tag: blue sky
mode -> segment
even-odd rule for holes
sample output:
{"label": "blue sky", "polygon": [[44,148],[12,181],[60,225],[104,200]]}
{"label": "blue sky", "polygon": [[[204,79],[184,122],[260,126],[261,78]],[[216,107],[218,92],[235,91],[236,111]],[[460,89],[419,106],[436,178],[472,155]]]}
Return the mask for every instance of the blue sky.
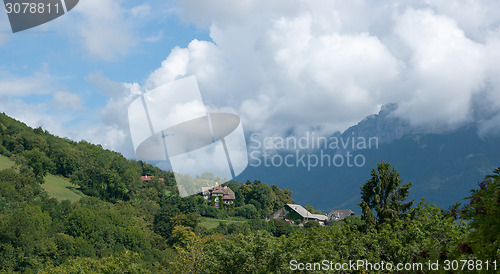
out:
{"label": "blue sky", "polygon": [[329,134],[344,130],[388,103],[398,103],[396,114],[416,125],[432,126],[437,124],[455,126],[478,121],[481,133],[499,133],[500,118],[500,18],[498,1],[386,1],[382,4],[371,1],[266,1],[194,0],[174,1],[81,0],[77,7],[60,18],[29,30],[12,35],[6,13],[0,11],[0,110],[34,127],[41,126],[55,134],[77,140],[85,139],[133,157],[126,114],[127,106],[138,93],[192,74],[197,77],[204,100],[213,109],[226,109],[239,114],[247,131],[262,131],[268,135],[281,135],[291,131],[300,136],[311,127],[320,128],[318,134]]}
{"label": "blue sky", "polygon": [[[188,22],[181,22],[178,12],[174,6],[163,1],[81,1],[78,6],[64,16],[43,25],[12,35],[5,11],[0,12],[0,72],[2,111],[32,126],[41,126],[56,134],[78,140],[83,139],[100,142],[106,139],[92,139],[96,136],[82,134],[79,130],[88,128],[90,124],[96,125],[102,123],[99,113],[106,105],[110,97],[102,87],[91,81],[93,74],[114,83],[143,83],[151,72],[158,68],[174,47],[185,47],[194,39],[210,40],[208,29],[198,27]],[[103,33],[84,33],[99,30],[102,23]],[[94,14],[93,9],[98,10],[102,8],[106,10]],[[105,34],[116,34],[117,37],[108,38]],[[116,149],[120,147],[110,147]]]}

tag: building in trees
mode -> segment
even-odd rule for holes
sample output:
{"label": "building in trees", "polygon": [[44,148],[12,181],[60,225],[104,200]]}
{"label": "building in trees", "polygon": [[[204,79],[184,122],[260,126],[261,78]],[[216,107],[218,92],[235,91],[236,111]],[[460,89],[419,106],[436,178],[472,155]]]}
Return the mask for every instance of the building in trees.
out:
{"label": "building in trees", "polygon": [[339,221],[344,219],[347,217],[355,214],[352,210],[348,209],[346,210],[332,210],[328,215],[328,221]]}
{"label": "building in trees", "polygon": [[[145,175],[146,176],[141,176],[141,180],[145,181],[143,182],[148,182],[152,180],[154,177],[155,176],[151,176]],[[162,182],[164,182],[164,180],[166,179],[162,178],[157,179]]]}
{"label": "building in trees", "polygon": [[327,216],[319,214],[314,214],[310,212],[300,205],[294,204],[287,204],[276,211],[269,216],[269,219],[279,219],[294,222],[298,221],[301,223],[305,223],[312,220],[319,222],[322,226],[327,220]]}
{"label": "building in trees", "polygon": [[221,186],[216,183],[217,184],[213,187],[202,187],[202,194],[206,201],[210,204],[217,208],[221,208],[221,204],[231,205],[234,203],[235,197],[235,193],[227,186]]}

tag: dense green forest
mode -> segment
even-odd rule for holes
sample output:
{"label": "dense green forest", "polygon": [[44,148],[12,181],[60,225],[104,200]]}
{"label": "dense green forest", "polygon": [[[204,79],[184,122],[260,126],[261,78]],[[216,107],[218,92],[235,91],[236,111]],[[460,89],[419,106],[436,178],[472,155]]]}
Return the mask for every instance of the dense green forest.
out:
{"label": "dense green forest", "polygon": [[[265,220],[271,213],[288,203],[294,203],[290,190],[256,181],[243,183],[231,182],[227,185],[235,192],[236,199],[233,205],[218,209],[208,205],[202,196],[179,197],[172,172],[163,171],[142,161],[128,160],[121,155],[85,141],[76,142],[54,136],[40,128],[33,129],[0,113],[0,153],[16,164],[0,168],[0,272],[79,273],[187,273],[284,273],[293,272],[298,263],[320,263],[326,260],[337,263],[364,260],[368,262],[422,263],[425,271],[430,263],[437,260],[444,266],[446,260],[468,260],[466,267],[472,262],[476,271],[480,264],[484,272],[500,263],[500,167],[485,178],[478,178],[479,184],[463,202],[447,210],[423,202],[406,201],[412,184],[404,184],[398,172],[385,162],[379,163],[367,177],[367,181],[360,191],[359,204],[363,212],[363,216],[352,216],[338,222],[329,222],[324,228],[312,221],[303,226],[292,225],[282,220]],[[69,181],[82,196],[75,202],[53,198],[43,187],[48,177],[55,175]],[[154,176],[153,180],[145,182],[140,178],[144,175]]]}

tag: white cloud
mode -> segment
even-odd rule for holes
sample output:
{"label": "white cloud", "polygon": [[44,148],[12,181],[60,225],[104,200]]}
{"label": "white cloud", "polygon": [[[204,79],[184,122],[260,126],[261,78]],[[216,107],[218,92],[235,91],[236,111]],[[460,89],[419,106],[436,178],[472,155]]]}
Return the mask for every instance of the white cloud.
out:
{"label": "white cloud", "polygon": [[[80,25],[79,33],[83,38],[83,42],[89,54],[107,60],[112,60],[129,52],[136,44],[136,39],[134,36],[134,26],[131,20],[127,20],[125,15],[126,11],[120,4],[120,1],[110,0],[88,0],[80,1],[73,11],[83,14],[83,21]],[[136,6],[135,11],[138,15],[145,12],[143,7],[138,10]]]}
{"label": "white cloud", "polygon": [[77,127],[74,127],[73,119],[75,119],[79,117],[77,112],[72,109],[63,109],[55,107],[51,101],[36,103],[28,103],[21,99],[17,99],[5,97],[0,100],[0,110],[6,114],[16,119],[25,123],[32,128],[41,127],[55,135],[70,138],[76,140],[82,139],[83,137]]}
{"label": "white cloud", "polygon": [[499,21],[498,14],[498,10],[500,10],[500,2],[495,0],[470,1],[470,0],[457,1],[441,0],[427,0],[423,1],[432,8],[439,14],[441,14],[453,19],[457,24],[460,29],[464,32],[467,37],[482,42],[486,41],[487,31],[484,31],[493,27],[498,26]]}
{"label": "white cloud", "polygon": [[164,37],[163,31],[161,31],[154,35],[150,36],[142,39],[142,41],[146,42],[151,43],[157,42],[162,40]]}
{"label": "white cloud", "polygon": [[28,95],[34,93],[47,93],[47,90],[39,88],[47,85],[46,80],[30,77],[19,77],[21,78],[1,79],[0,82],[0,95],[8,95],[23,96]]}
{"label": "white cloud", "polygon": [[53,94],[53,105],[55,108],[62,109],[66,109],[66,108],[74,110],[82,110],[83,108],[80,96],[77,95],[66,91],[60,91]]}
{"label": "white cloud", "polygon": [[203,97],[209,105],[230,106],[239,110],[245,121],[246,129],[263,130],[265,126],[280,132],[293,128],[304,130],[312,126],[321,126],[331,131],[343,129],[376,110],[384,89],[397,78],[401,64],[378,38],[367,32],[343,33],[335,31],[335,27],[328,26],[330,16],[317,7],[309,7],[303,1],[297,8],[288,2],[281,2],[270,5],[262,2],[228,2],[223,5],[208,1],[204,7],[195,8],[193,3],[184,4],[189,16],[201,24],[211,21],[210,31],[213,42],[193,40],[186,49],[176,48],[149,78],[146,84],[148,89],[183,76],[193,74],[197,76]]}
{"label": "white cloud", "polygon": [[487,81],[489,85],[489,89],[487,89],[487,96],[486,94],[488,100],[496,110],[500,111],[500,46],[500,25],[495,30],[488,32],[487,42],[486,47],[486,61],[484,66],[488,68],[487,75]]}
{"label": "white cloud", "polygon": [[61,136],[67,136],[68,138],[67,130],[64,125],[65,119],[66,116],[53,115],[49,113],[49,105],[44,103],[34,104],[29,104],[20,99],[3,98],[0,101],[0,107],[1,111],[10,116],[25,123],[29,126],[34,127],[42,127],[48,130],[52,133]]}
{"label": "white cloud", "polygon": [[144,87],[149,90],[174,80],[178,77],[186,74],[187,62],[189,61],[188,50],[175,47],[170,53],[166,60],[161,63],[161,67],[154,71],[148,78]]}
{"label": "white cloud", "polygon": [[135,83],[120,83],[114,82],[105,77],[100,73],[92,73],[87,77],[87,81],[96,88],[96,90],[108,96],[109,97],[105,106],[99,110],[98,117],[96,117],[97,122],[94,124],[88,124],[85,128],[85,132],[80,136],[89,136],[89,141],[101,144],[106,148],[121,152],[127,157],[135,157],[132,142],[130,138],[130,132],[128,122],[128,107],[132,100],[142,93],[141,87]]}
{"label": "white cloud", "polygon": [[141,4],[130,9],[130,14],[133,16],[143,17],[149,15],[151,11],[151,6],[147,4]]}
{"label": "white cloud", "polygon": [[150,89],[160,84],[191,74],[197,75],[204,100],[211,105],[236,107],[245,120],[244,127],[256,130],[269,130],[278,133],[288,130],[302,131],[310,127],[320,127],[326,132],[342,130],[379,109],[380,105],[394,102],[399,104],[398,115],[418,125],[450,124],[457,125],[470,121],[472,109],[471,100],[479,92],[487,89],[486,94],[499,103],[498,92],[492,92],[500,87],[498,72],[496,35],[500,17],[495,11],[496,2],[452,1],[417,1],[403,4],[397,1],[387,1],[382,4],[369,1],[279,1],[271,3],[263,1],[182,1],[182,14],[184,19],[199,25],[210,27],[210,35],[213,42],[193,40],[187,48],[176,48],[150,77],[145,85]]}
{"label": "white cloud", "polygon": [[406,92],[406,97],[400,104],[398,111],[399,115],[419,124],[427,124],[435,121],[440,122],[456,123],[467,121],[470,113],[471,95],[482,88],[485,77],[485,50],[484,46],[467,38],[454,20],[444,16],[436,15],[432,10],[417,10],[409,9],[396,19],[395,32],[411,51],[411,58],[407,61],[408,69],[407,73],[410,82]]}
{"label": "white cloud", "polygon": [[0,95],[9,96],[25,96],[33,94],[48,94],[57,90],[58,86],[55,82],[47,72],[42,71],[40,72],[36,72],[30,76],[15,76],[7,74],[0,77]]}
{"label": "white cloud", "polygon": [[112,98],[118,98],[126,96],[127,92],[125,88],[123,83],[118,83],[111,80],[105,77],[101,71],[97,72],[93,72],[89,74],[86,78],[87,82],[92,85],[95,89],[95,91],[103,94]]}

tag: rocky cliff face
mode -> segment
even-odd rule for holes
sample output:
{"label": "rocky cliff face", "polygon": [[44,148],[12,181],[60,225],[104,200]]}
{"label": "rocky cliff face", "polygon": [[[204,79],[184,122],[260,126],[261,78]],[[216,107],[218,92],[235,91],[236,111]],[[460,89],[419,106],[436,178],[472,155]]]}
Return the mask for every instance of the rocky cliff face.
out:
{"label": "rocky cliff face", "polygon": [[407,121],[396,116],[394,112],[397,108],[397,104],[387,104],[382,107],[379,113],[368,116],[357,124],[347,129],[342,135],[343,138],[352,137],[377,137],[380,144],[389,144],[407,135],[440,134],[448,133],[458,128],[442,124],[427,125],[423,126],[413,125]]}

